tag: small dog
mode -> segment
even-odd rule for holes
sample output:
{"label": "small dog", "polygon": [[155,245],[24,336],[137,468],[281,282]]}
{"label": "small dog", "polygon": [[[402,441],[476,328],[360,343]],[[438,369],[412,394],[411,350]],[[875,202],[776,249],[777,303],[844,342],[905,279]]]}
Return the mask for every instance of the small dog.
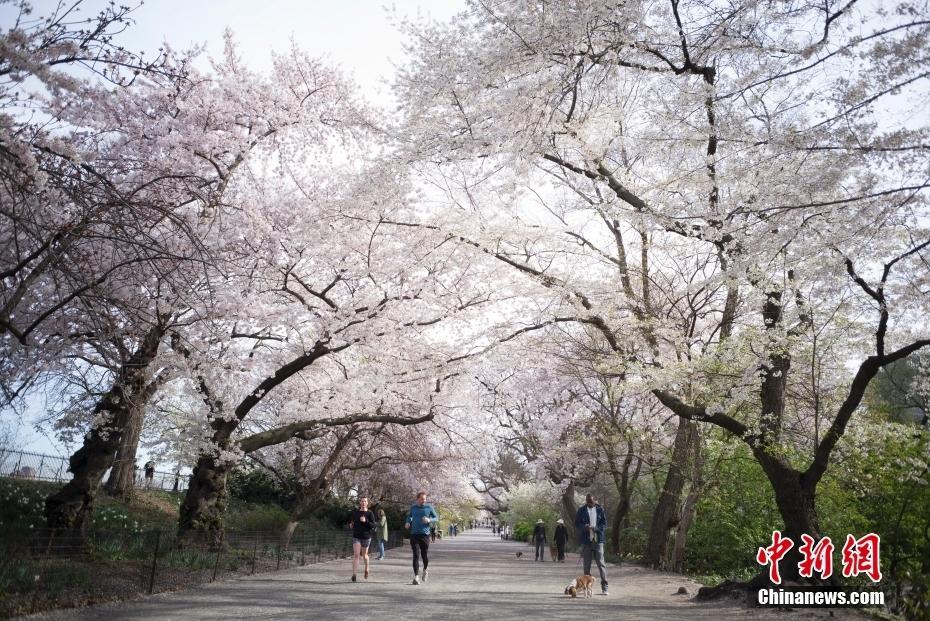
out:
{"label": "small dog", "polygon": [[523,553],[521,551],[517,551],[519,552],[516,552],[516,558],[518,559],[522,557]]}
{"label": "small dog", "polygon": [[557,557],[558,552],[557,547],[555,544],[551,544],[550,547],[550,557],[553,562],[557,562],[558,558]]}
{"label": "small dog", "polygon": [[584,575],[577,578],[565,588],[564,593],[573,598],[577,597],[577,592],[583,592],[585,597],[588,598],[593,597],[593,588],[595,580],[592,575]]}

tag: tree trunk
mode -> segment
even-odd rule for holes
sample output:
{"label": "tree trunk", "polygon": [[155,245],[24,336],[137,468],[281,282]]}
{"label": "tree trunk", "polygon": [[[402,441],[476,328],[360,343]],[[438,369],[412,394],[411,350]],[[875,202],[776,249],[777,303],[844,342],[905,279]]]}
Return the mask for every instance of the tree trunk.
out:
{"label": "tree trunk", "polygon": [[233,464],[218,461],[215,456],[201,456],[195,465],[185,497],[180,509],[178,535],[179,540],[219,545],[224,537],[223,515],[226,511],[228,498],[226,483],[227,475]]}
{"label": "tree trunk", "polygon": [[300,522],[299,519],[294,519],[293,514],[281,535],[281,546],[283,550],[287,550],[294,533]]}
{"label": "tree trunk", "polygon": [[317,506],[322,499],[325,491],[319,487],[319,481],[312,481],[310,487],[303,492],[298,494],[297,502],[290,512],[289,520],[288,524],[282,533],[281,540],[282,548],[287,549],[294,533],[301,520],[305,518],[307,514],[313,507]]}
{"label": "tree trunk", "polygon": [[[227,461],[220,462],[214,454],[200,456],[192,474],[190,484],[180,510],[178,529],[178,540],[188,540],[195,538],[217,544],[223,540],[223,528],[222,515],[225,511],[227,499],[226,481],[228,473],[233,464]],[[230,412],[224,412],[223,400],[214,396],[203,377],[198,377],[201,394],[211,413],[212,443],[218,455],[230,449],[234,443],[230,440],[240,424],[251,411],[270,391],[312,364],[320,358],[347,348],[351,343],[331,348],[319,340],[312,348],[279,368],[272,374],[265,378]],[[293,436],[271,429],[272,439],[280,443]],[[253,435],[254,446],[246,452],[270,445],[267,440],[257,440]],[[303,424],[293,431],[305,429]],[[349,417],[353,423],[357,417]]]}
{"label": "tree trunk", "polygon": [[630,502],[628,497],[621,497],[619,501],[612,517],[610,539],[610,551],[618,555],[621,554],[620,538],[623,526],[628,514],[630,506]]}
{"label": "tree trunk", "polygon": [[[627,446],[628,452],[623,464],[623,468],[619,475],[619,482],[617,478],[617,474],[613,468],[612,471],[619,494],[619,498],[612,522],[610,540],[611,551],[618,555],[622,554],[620,539],[624,526],[628,520],[628,516],[631,505],[632,490],[639,477],[643,463],[642,459],[634,457],[632,440],[629,440]],[[638,461],[634,471],[630,474],[630,469],[634,458]]]}
{"label": "tree trunk", "polygon": [[[281,545],[285,550],[289,546],[292,536],[300,521],[304,519],[310,510],[322,502],[329,492],[329,475],[338,464],[340,458],[358,432],[358,427],[353,425],[346,430],[341,436],[337,433],[337,441],[331,450],[330,454],[314,478],[297,487],[296,492],[296,502],[290,513],[290,520],[281,537]],[[299,451],[293,462],[294,472],[299,482],[301,472],[305,467],[303,460],[302,452]]]}
{"label": "tree trunk", "polygon": [[680,499],[688,471],[688,464],[691,451],[691,435],[696,432],[696,424],[686,418],[679,418],[679,424],[676,434],[670,467],[653,515],[643,560],[649,567],[658,568],[662,566],[668,544],[670,530],[678,525]]}
{"label": "tree trunk", "polygon": [[84,443],[69,459],[69,471],[73,473],[73,478],[62,489],[48,497],[45,502],[45,517],[49,528],[74,530],[80,537],[88,525],[97,491],[106,470],[112,466],[115,453],[120,444],[123,432],[136,409],[143,407],[141,401],[146,395],[146,376],[149,366],[156,356],[159,344],[164,334],[164,328],[160,322],[148,331],[136,351],[120,369],[112,387],[100,400],[95,407],[94,416],[98,421],[86,436]]}
{"label": "tree trunk", "polygon": [[700,497],[701,491],[698,487],[693,487],[686,498],[678,524],[676,528],[674,541],[668,563],[668,570],[678,573],[682,573],[688,532],[695,516],[697,503]]}
{"label": "tree trunk", "polygon": [[794,545],[778,565],[783,580],[799,580],[798,562],[802,559],[798,549],[802,543],[801,534],[808,534],[816,540],[820,538],[818,518],[815,506],[815,490],[806,483],[802,474],[790,466],[783,458],[773,457],[757,449],[756,456],[772,485],[775,495],[776,505],[784,522],[783,536],[793,539]]}
{"label": "tree trunk", "polygon": [[577,532],[574,526],[575,516],[577,509],[575,505],[575,486],[574,481],[571,481],[562,494],[560,499],[561,503],[562,515],[567,527],[568,542],[574,544],[577,540]]}
{"label": "tree trunk", "polygon": [[136,455],[144,420],[144,407],[134,407],[127,425],[124,429],[122,435],[111,470],[110,475],[105,486],[107,493],[118,498],[128,499],[133,491],[135,483],[136,467]]}

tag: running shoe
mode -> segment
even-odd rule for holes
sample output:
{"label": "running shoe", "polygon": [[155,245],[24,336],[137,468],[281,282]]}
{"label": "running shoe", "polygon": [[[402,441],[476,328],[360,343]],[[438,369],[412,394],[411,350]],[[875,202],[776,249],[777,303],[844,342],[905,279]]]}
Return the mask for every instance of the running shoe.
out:
{"label": "running shoe", "polygon": [[426,582],[428,578],[428,572],[425,568],[423,571],[422,578],[422,582]]}
{"label": "running shoe", "polygon": [[418,585],[420,584],[420,580],[419,576],[415,574],[413,578],[412,583],[414,585]]}

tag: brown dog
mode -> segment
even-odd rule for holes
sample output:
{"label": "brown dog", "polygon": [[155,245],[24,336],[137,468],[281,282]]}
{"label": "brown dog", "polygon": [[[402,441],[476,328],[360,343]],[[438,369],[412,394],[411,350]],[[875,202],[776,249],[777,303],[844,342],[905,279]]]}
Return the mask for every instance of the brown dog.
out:
{"label": "brown dog", "polygon": [[577,597],[577,592],[583,592],[586,598],[593,597],[594,578],[590,575],[584,575],[577,578],[565,588],[565,594],[573,598]]}

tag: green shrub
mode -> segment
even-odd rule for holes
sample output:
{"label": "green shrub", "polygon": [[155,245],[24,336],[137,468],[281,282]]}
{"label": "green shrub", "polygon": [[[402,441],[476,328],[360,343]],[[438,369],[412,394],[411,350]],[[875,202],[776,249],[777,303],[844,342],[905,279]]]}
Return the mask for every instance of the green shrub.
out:
{"label": "green shrub", "polygon": [[240,466],[233,469],[227,480],[227,489],[231,499],[250,504],[276,504],[282,507],[290,507],[293,503],[293,494],[280,483],[278,479],[262,468]]}
{"label": "green shrub", "polygon": [[500,521],[511,525],[513,538],[519,541],[528,541],[534,529],[537,520],[542,519],[545,524],[549,541],[553,540],[555,522],[559,517],[557,509],[558,503],[555,490],[546,484],[534,483],[525,483],[516,487],[509,497],[509,510],[500,516]]}
{"label": "green shrub", "polygon": [[782,521],[775,504],[772,489],[764,473],[743,443],[734,440],[717,444],[711,444],[708,449],[707,464],[717,464],[712,483],[700,499],[694,521],[689,531],[684,564],[685,573],[707,576],[717,575],[734,580],[753,567],[756,549],[770,541],[772,530],[782,528]]}
{"label": "green shrub", "polygon": [[290,514],[278,505],[249,504],[233,508],[225,515],[225,524],[228,529],[240,531],[283,531],[290,520]]}

